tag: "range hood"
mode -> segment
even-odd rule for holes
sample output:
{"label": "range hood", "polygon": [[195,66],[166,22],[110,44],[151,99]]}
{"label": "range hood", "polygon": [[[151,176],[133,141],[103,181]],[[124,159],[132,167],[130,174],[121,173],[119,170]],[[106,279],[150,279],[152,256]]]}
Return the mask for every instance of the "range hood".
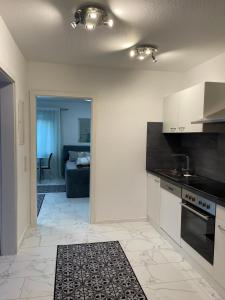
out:
{"label": "range hood", "polygon": [[192,123],[190,124],[210,124],[211,122],[211,124],[215,123],[213,124],[220,123],[225,123],[225,107],[223,110],[219,111],[216,113],[207,117],[205,117],[205,118],[190,122]]}
{"label": "range hood", "polygon": [[214,124],[225,123],[225,83],[211,82],[205,82],[204,101],[203,114],[203,118],[201,118],[197,120],[192,121],[191,124]]}

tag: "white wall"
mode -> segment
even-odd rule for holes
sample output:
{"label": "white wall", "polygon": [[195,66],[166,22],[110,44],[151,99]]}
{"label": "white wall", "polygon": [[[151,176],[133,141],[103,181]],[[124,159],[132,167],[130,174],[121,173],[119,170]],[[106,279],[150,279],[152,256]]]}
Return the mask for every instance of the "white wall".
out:
{"label": "white wall", "polygon": [[206,62],[195,67],[189,70],[188,72],[184,73],[183,85],[181,86],[186,87],[191,86],[200,82],[206,81],[210,81],[225,82],[225,53],[222,54],[212,59],[207,61]]}
{"label": "white wall", "polygon": [[96,98],[95,111],[96,118],[94,121],[96,125],[96,131],[95,135],[96,143],[96,171],[95,176],[96,218],[97,222],[109,220],[140,219],[146,217],[146,180],[145,163],[146,141],[146,125],[147,121],[162,121],[162,100],[164,96],[177,90],[180,85],[180,74],[167,72],[155,72],[132,70],[78,67],[63,65],[40,63],[29,63],[29,85],[30,89],[38,90],[74,92],[75,91],[82,92],[84,97],[89,97],[93,96]]}
{"label": "white wall", "polygon": [[[72,92],[76,91],[83,92],[85,96],[96,95],[96,161],[97,165],[95,183],[95,190],[97,202],[96,209],[96,221],[119,219],[137,219],[146,217],[146,184],[145,163],[146,121],[162,121],[162,97],[184,87],[206,80],[219,81],[225,81],[225,53],[188,71],[184,74],[165,72],[156,72],[144,71],[78,67],[54,64],[34,63],[29,63],[29,89]],[[18,222],[18,239],[20,239],[29,222],[30,205],[29,200],[29,160],[27,160],[27,168],[25,169],[24,161],[29,156],[29,116],[27,90],[26,61],[12,38],[1,17],[0,18],[0,65],[16,82],[16,101],[25,100],[26,118],[25,146],[17,146]]]}
{"label": "white wall", "polygon": [[38,107],[53,108],[63,108],[61,111],[61,145],[89,145],[89,143],[79,143],[79,118],[91,118],[91,103],[86,101],[77,99],[72,100],[63,99],[57,100],[57,98],[52,97],[52,99],[46,98],[42,97],[42,99],[38,99],[37,103]]}
{"label": "white wall", "polygon": [[[25,134],[25,145],[21,146],[17,145],[17,184],[18,188],[17,203],[18,210],[17,217],[17,221],[18,227],[17,234],[18,242],[19,242],[30,221],[30,201],[29,194],[30,190],[29,177],[29,134],[28,103],[27,80],[27,65],[25,60],[23,56],[12,37],[5,24],[0,16],[0,67],[14,79],[16,83],[16,104],[15,106],[17,111],[17,105],[19,100],[25,101],[25,115],[26,113],[25,126],[26,131]],[[24,161],[27,160],[27,168],[25,171]]]}

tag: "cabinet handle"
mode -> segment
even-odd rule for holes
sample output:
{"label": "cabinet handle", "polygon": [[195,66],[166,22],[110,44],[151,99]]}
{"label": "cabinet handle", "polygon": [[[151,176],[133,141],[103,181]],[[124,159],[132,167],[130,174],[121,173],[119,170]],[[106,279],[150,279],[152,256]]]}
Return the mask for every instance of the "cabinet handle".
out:
{"label": "cabinet handle", "polygon": [[218,225],[218,227],[221,231],[225,232],[225,229],[220,225]]}
{"label": "cabinet handle", "polygon": [[155,179],[153,180],[157,183],[159,183],[159,180]]}
{"label": "cabinet handle", "polygon": [[181,206],[190,211],[204,220],[207,221],[211,218],[210,217],[202,214],[197,211],[189,206],[183,203],[182,202]]}
{"label": "cabinet handle", "polygon": [[176,132],[176,128],[170,128],[170,130],[174,132],[175,130]]}

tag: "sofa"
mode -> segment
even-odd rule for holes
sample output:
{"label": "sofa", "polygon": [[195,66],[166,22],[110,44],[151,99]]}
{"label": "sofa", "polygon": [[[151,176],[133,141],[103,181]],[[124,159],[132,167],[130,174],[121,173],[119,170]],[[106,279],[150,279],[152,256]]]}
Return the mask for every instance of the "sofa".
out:
{"label": "sofa", "polygon": [[78,167],[75,162],[73,162],[69,161],[69,151],[82,152],[90,152],[90,146],[81,146],[69,145],[65,145],[63,146],[62,163],[62,173],[65,178],[66,190],[66,194],[68,198],[78,198],[89,197],[90,183],[90,168],[89,166],[83,167]]}

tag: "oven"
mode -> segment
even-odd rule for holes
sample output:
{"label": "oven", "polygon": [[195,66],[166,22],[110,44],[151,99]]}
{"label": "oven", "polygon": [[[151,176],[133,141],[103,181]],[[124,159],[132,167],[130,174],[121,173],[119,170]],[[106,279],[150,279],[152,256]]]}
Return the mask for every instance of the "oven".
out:
{"label": "oven", "polygon": [[214,255],[214,249],[215,227],[216,204],[209,200],[199,196],[187,190],[183,189],[182,192],[182,202],[181,233],[181,238],[211,264],[213,265]]}

